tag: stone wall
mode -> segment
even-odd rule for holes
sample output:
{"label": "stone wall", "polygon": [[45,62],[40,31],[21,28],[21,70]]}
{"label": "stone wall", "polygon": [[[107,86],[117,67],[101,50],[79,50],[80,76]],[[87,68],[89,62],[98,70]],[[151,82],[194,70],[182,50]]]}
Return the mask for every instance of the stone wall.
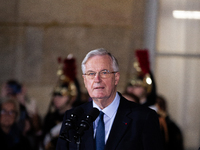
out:
{"label": "stone wall", "polygon": [[116,56],[119,61],[121,74],[121,78],[118,88],[119,91],[123,91],[126,83],[132,71],[130,68],[132,68],[133,52],[135,49],[143,47],[144,15],[145,0],[129,0],[125,1],[117,0],[84,0],[80,1],[60,0],[1,0],[0,3],[0,64],[0,82],[1,84],[12,77],[25,84],[28,90],[28,94],[36,99],[39,112],[43,117],[49,104],[51,91],[55,84],[57,79],[56,72],[58,68],[57,58],[60,56],[65,57],[72,52],[77,61],[77,76],[80,83],[82,91],[85,91],[82,80],[80,64],[86,53],[93,49],[104,47]]}

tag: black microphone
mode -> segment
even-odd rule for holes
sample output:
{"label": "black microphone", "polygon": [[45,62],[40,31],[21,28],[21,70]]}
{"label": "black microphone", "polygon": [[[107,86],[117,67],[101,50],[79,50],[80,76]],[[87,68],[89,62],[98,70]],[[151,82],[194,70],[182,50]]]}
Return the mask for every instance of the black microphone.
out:
{"label": "black microphone", "polygon": [[95,120],[99,115],[100,112],[99,111],[97,108],[93,108],[89,113],[84,120],[82,120],[78,129],[76,133],[76,135],[74,135],[75,140],[77,141],[78,139],[79,138],[83,135],[85,130],[88,130],[91,125],[94,120],[95,122]]}
{"label": "black microphone", "polygon": [[70,141],[65,135],[68,131],[69,130],[76,127],[75,124],[76,120],[77,122],[78,117],[80,117],[84,112],[83,108],[81,107],[76,107],[72,113],[71,112],[70,118],[65,121],[65,127],[63,131],[60,136],[60,138],[64,139],[68,141]]}

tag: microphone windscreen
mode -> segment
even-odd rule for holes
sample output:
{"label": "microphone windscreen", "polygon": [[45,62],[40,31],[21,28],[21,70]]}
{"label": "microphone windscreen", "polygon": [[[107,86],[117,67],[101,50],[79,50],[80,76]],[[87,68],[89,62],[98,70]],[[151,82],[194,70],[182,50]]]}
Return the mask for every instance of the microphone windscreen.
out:
{"label": "microphone windscreen", "polygon": [[89,116],[91,117],[92,121],[92,122],[98,117],[100,112],[97,108],[92,108],[94,109],[91,109],[88,115]]}

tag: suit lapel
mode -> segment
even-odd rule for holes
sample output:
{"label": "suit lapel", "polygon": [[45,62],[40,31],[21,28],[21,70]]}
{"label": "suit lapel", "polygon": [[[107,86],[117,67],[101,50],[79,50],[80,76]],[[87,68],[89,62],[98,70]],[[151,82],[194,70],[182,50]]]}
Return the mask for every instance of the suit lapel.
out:
{"label": "suit lapel", "polygon": [[117,113],[114,120],[109,136],[107,141],[105,150],[112,150],[110,149],[114,150],[115,149],[117,145],[120,141],[128,127],[129,123],[131,120],[132,119],[128,118],[128,115],[131,111],[127,105],[126,104],[125,105],[126,101],[122,96],[120,99],[120,102]]}

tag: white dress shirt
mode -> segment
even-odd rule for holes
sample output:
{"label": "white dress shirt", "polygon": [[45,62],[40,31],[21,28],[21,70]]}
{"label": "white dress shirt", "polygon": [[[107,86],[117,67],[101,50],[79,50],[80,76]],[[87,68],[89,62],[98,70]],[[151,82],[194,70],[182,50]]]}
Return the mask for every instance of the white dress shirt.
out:
{"label": "white dress shirt", "polygon": [[[116,95],[112,103],[102,110],[101,110],[97,104],[93,101],[93,107],[97,108],[104,113],[104,117],[105,131],[105,144],[107,140],[112,126],[119,104],[120,100],[120,97],[118,93],[116,93]],[[95,136],[96,131],[98,120],[99,122],[99,117],[97,117],[97,118],[94,122],[93,124],[94,128],[94,138]]]}

